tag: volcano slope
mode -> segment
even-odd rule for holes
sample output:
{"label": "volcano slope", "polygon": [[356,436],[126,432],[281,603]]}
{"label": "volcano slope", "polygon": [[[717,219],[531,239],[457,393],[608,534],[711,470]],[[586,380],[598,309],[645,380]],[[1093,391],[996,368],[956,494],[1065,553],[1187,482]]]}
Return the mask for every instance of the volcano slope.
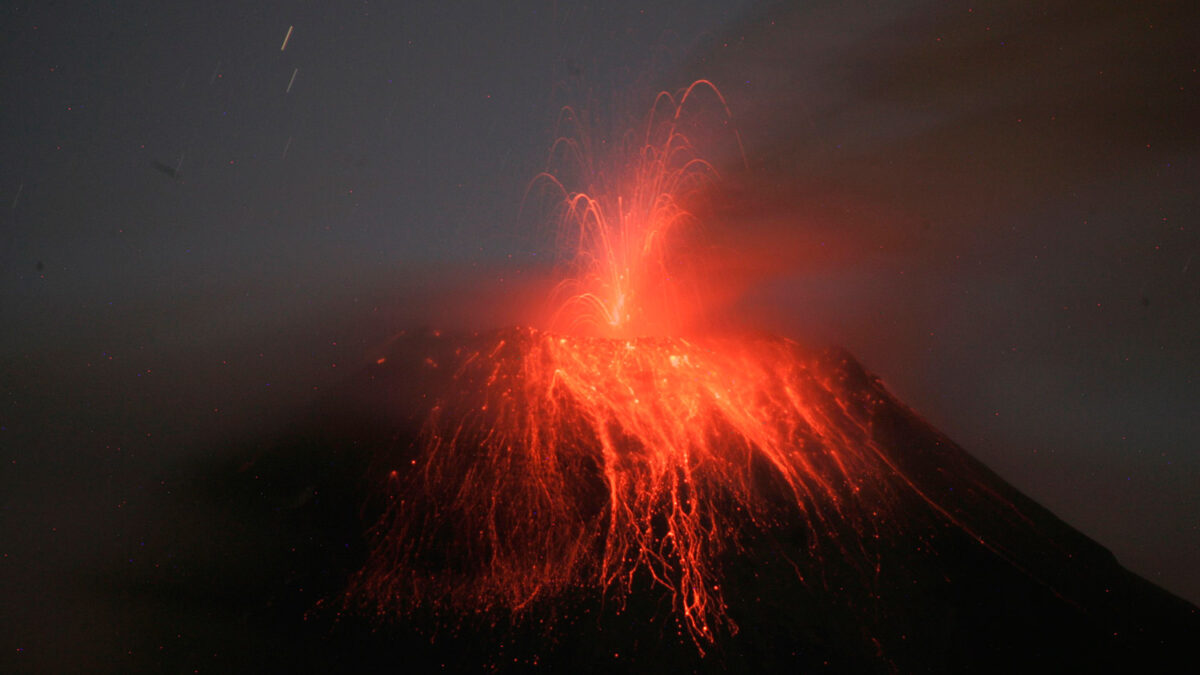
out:
{"label": "volcano slope", "polygon": [[377,362],[350,379],[283,435],[248,449],[222,469],[194,483],[227,519],[215,546],[246,563],[219,581],[254,640],[241,639],[247,669],[453,671],[550,669],[582,671],[1007,672],[1150,672],[1189,662],[1200,625],[1198,609],[1122,568],[1110,553],[1010,486],[896,399],[845,351],[812,350],[772,337],[708,341],[567,339],[523,328],[476,335],[413,334],[398,338]]}

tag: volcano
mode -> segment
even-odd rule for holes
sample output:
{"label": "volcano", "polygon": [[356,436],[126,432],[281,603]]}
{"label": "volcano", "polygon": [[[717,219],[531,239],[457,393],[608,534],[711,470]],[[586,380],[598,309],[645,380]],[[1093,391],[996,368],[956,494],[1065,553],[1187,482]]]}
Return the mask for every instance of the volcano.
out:
{"label": "volcano", "polygon": [[[1122,568],[1109,552],[1027,498],[906,407],[844,350],[808,348],[770,335],[720,341],[571,339],[524,328],[457,336],[426,332],[401,336],[369,367],[326,398],[303,424],[223,473],[220,483],[238,499],[237,539],[289,573],[247,594],[247,620],[273,667],[327,670],[579,670],[591,672],[697,671],[970,672],[1156,671],[1190,661],[1190,640],[1200,633],[1198,609]],[[649,426],[636,411],[681,422],[678,427]],[[676,457],[659,456],[648,439],[668,442]]]}
{"label": "volcano", "polygon": [[715,314],[725,284],[713,266],[734,255],[707,240],[727,205],[711,148],[741,152],[725,98],[703,79],[676,94],[659,93],[645,120],[613,143],[595,142],[583,116],[564,108],[546,170],[533,180],[526,204],[554,232],[555,281],[537,325],[478,333],[398,335],[365,371],[328,399],[293,436],[239,464],[236,473],[253,516],[238,523],[252,550],[282,536],[287,582],[259,603],[260,625],[276,632],[307,616],[301,646],[292,631],[274,634],[288,669],[491,670],[680,671],[983,672],[1162,670],[1185,661],[1188,638],[1200,634],[1198,610],[1123,569],[1107,551],[1032,502],[907,408],[846,352],[728,328]]}

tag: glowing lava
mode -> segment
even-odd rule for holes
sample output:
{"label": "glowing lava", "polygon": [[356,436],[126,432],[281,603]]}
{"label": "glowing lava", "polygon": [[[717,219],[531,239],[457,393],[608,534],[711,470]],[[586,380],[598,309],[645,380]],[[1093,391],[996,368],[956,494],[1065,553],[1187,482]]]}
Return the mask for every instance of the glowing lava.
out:
{"label": "glowing lava", "polygon": [[426,444],[410,476],[397,482],[389,510],[378,527],[377,548],[360,580],[368,594],[389,610],[427,603],[461,612],[500,607],[518,611],[577,587],[591,587],[623,597],[643,573],[670,593],[681,621],[698,643],[711,640],[717,627],[736,628],[725,614],[718,559],[736,550],[745,527],[770,529],[784,519],[803,523],[812,555],[831,546],[860,563],[871,564],[860,541],[876,529],[870,515],[888,499],[880,472],[889,471],[865,424],[873,399],[844,400],[829,373],[812,369],[795,343],[772,339],[694,342],[669,338],[613,339],[556,336],[530,329],[506,330],[488,350],[458,349],[454,395],[438,404],[428,424]]}
{"label": "glowing lava", "polygon": [[[348,594],[385,613],[422,607],[462,614],[523,611],[581,590],[621,600],[645,584],[667,590],[681,626],[702,649],[723,630],[735,631],[722,592],[722,561],[737,555],[746,536],[800,524],[811,559],[834,553],[871,575],[875,563],[871,545],[883,525],[877,516],[900,491],[914,491],[872,438],[871,408],[882,401],[881,387],[846,388],[837,370],[821,366],[786,339],[674,338],[703,298],[685,280],[698,271],[693,234],[703,228],[685,205],[718,176],[682,132],[686,107],[701,90],[715,95],[722,129],[729,121],[724,102],[709,83],[699,81],[676,98],[661,93],[642,132],[629,138],[606,171],[598,170],[586,139],[561,139],[552,153],[552,168],[534,183],[559,194],[554,220],[566,251],[549,330],[514,329],[462,342],[450,359],[420,375],[432,381],[433,371],[454,373],[427,422],[420,450],[410,466],[394,473],[388,509],[372,533],[374,551]],[[815,568],[794,559],[798,575]]]}

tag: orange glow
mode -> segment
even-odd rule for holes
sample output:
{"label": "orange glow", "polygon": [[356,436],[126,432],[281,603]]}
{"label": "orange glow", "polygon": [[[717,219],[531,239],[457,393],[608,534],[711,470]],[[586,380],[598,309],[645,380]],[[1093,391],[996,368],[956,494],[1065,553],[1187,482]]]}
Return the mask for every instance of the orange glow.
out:
{"label": "orange glow", "polygon": [[[870,575],[874,562],[868,544],[885,524],[877,517],[900,490],[914,490],[873,440],[870,411],[883,400],[882,388],[846,385],[837,369],[822,364],[785,339],[681,338],[705,306],[697,281],[703,270],[702,224],[685,206],[718,178],[682,130],[697,128],[685,110],[699,91],[715,94],[717,127],[727,128],[729,110],[713,86],[701,80],[676,97],[660,94],[643,130],[615,154],[615,177],[600,173],[586,139],[559,139],[548,171],[533,186],[561,197],[553,220],[563,249],[561,282],[551,296],[548,329],[517,328],[462,342],[451,359],[426,357],[422,377],[434,382],[444,372],[450,383],[428,418],[415,461],[392,480],[387,511],[372,532],[373,551],[349,594],[384,613],[421,607],[467,614],[501,610],[517,614],[576,589],[593,589],[619,601],[647,582],[668,592],[680,627],[702,650],[723,631],[737,631],[723,600],[721,561],[737,554],[746,536],[800,523],[812,559],[835,552]],[[578,164],[573,170],[560,167],[565,157]],[[809,566],[791,561],[802,578]],[[580,187],[557,175],[573,173]]]}

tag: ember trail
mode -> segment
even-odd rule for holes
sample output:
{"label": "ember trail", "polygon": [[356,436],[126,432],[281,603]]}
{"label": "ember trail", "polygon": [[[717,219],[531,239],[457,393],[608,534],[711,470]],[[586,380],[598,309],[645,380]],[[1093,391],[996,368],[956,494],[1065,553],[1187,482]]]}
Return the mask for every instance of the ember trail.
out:
{"label": "ember trail", "polygon": [[697,259],[693,235],[704,226],[684,206],[719,177],[681,130],[703,92],[713,124],[728,130],[728,110],[713,86],[701,80],[676,97],[660,93],[643,127],[602,167],[585,134],[560,138],[551,153],[551,169],[537,178],[531,191],[558,195],[553,220],[563,251],[547,329],[516,328],[464,341],[441,363],[428,358],[429,374],[452,373],[428,419],[419,454],[394,476],[387,511],[372,532],[374,549],[349,594],[384,613],[423,607],[453,613],[522,612],[581,589],[621,602],[647,583],[668,593],[681,629],[702,649],[723,631],[737,631],[723,596],[721,561],[737,555],[746,537],[785,524],[805,530],[806,559],[789,561],[803,580],[832,554],[871,575],[877,572],[872,545],[889,523],[884,514],[900,493],[921,495],[874,441],[871,411],[888,396],[880,385],[845,387],[845,373],[786,339],[678,337],[703,304],[699,285],[689,284]]}

